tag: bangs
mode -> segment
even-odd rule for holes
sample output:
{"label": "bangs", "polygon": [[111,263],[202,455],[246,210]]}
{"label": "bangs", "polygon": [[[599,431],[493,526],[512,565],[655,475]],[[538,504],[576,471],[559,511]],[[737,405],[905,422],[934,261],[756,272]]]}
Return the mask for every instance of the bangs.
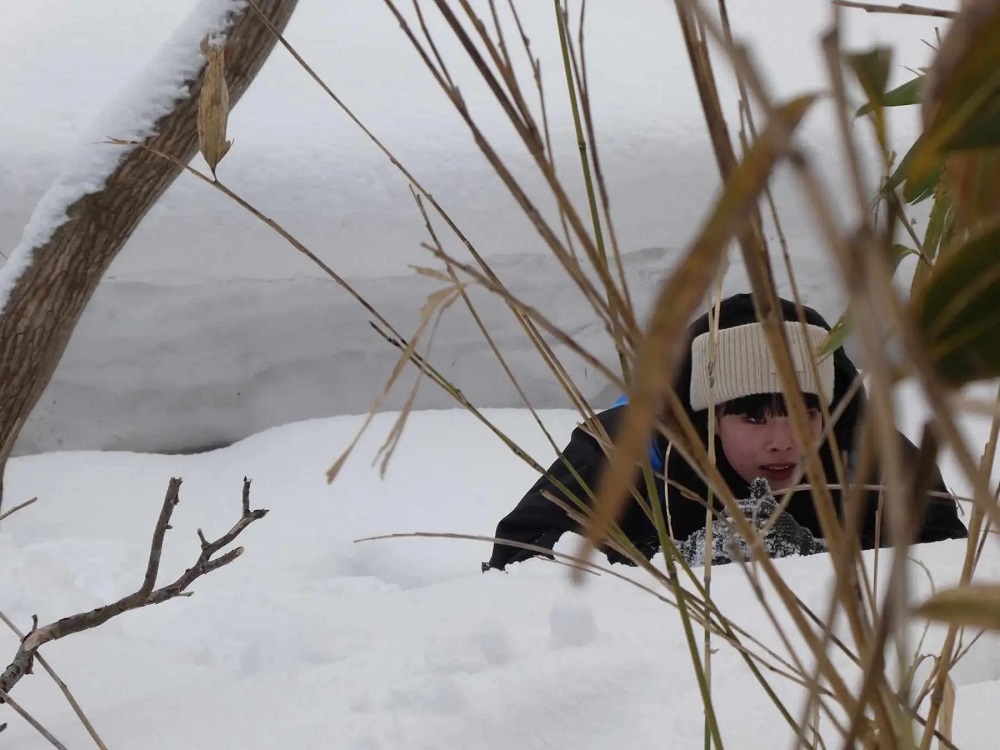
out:
{"label": "bangs", "polygon": [[[765,394],[755,394],[731,400],[720,405],[720,414],[744,415],[754,419],[760,419],[774,417],[784,417],[788,415],[787,403],[785,397],[782,393],[769,393]],[[819,398],[816,394],[806,393],[804,397],[806,409],[820,409],[820,403]]]}

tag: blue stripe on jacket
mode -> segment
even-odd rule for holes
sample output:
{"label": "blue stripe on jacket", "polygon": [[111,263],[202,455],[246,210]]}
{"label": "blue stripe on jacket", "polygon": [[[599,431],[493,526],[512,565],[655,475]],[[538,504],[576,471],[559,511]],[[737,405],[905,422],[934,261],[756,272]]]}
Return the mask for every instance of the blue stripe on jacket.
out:
{"label": "blue stripe on jacket", "polygon": [[[651,467],[655,474],[661,474],[664,472],[665,460],[665,455],[659,451],[658,442],[655,437],[650,443],[648,451]],[[612,408],[625,405],[629,402],[627,395],[622,395],[617,399]]]}

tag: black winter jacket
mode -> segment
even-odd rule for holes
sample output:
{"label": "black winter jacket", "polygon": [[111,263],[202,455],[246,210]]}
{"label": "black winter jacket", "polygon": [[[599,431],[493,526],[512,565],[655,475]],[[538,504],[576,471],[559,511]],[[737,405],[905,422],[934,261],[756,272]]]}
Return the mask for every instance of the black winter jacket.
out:
{"label": "black winter jacket", "polygon": [[[582,501],[588,498],[579,481],[583,480],[594,491],[607,456],[590,429],[576,428],[566,449],[497,527],[495,538],[551,548],[564,532],[578,530],[565,511],[543,495],[547,492],[566,501],[571,508],[573,504],[559,488],[560,484]],[[661,508],[669,512],[675,539],[680,542],[705,523],[705,506],[687,497],[678,484],[701,499],[708,495],[706,485],[677,451],[670,451],[664,472],[671,481],[665,492],[663,478],[656,479],[655,487]],[[834,395],[831,410],[839,409],[843,413],[833,429],[838,447],[845,454],[845,465],[854,466],[854,443],[866,405],[863,387],[855,392],[850,389],[859,373],[842,346],[833,353]],[[958,515],[955,501],[930,495],[919,543],[966,537],[968,532]],[[652,555],[659,547],[657,532],[643,510],[631,497],[618,523],[622,530],[645,554]],[[673,386],[682,404],[689,402],[692,367],[690,345],[695,337],[710,330],[707,314],[692,322],[687,331],[687,356],[682,360]],[[738,294],[725,299],[720,306],[720,328],[757,322],[756,314],[750,294]],[[794,493],[787,511],[817,538],[822,534],[809,489]],[[872,491],[866,499],[860,531],[862,548],[875,547],[878,492]],[[749,495],[749,485],[729,466],[716,436],[717,466],[738,499]],[[501,569],[511,562],[532,557],[533,553],[501,543],[495,544],[488,567]],[[607,433],[613,440],[625,407],[616,407],[596,415]],[[708,410],[688,412],[703,439],[708,437]],[[836,477],[829,441],[819,451],[828,477]],[[830,326],[819,313],[808,307],[803,309],[807,322],[829,330]],[[782,300],[784,320],[798,321],[798,312],[792,302]],[[931,481],[931,491],[947,492],[937,468]],[[661,436],[651,451],[663,457],[667,446]],[[648,495],[643,478],[636,488],[648,504]],[[905,437],[903,444],[908,455],[915,455],[917,450]],[[609,560],[624,561],[619,554],[609,551]],[[840,491],[832,489],[835,503],[840,506]],[[567,463],[573,467],[579,478],[575,478]],[[889,543],[883,534],[880,545]]]}
{"label": "black winter jacket", "polygon": [[[590,430],[581,426],[575,429],[568,445],[544,476],[540,477],[510,513],[501,520],[496,530],[496,538],[551,548],[566,531],[579,532],[578,526],[563,509],[544,496],[546,492],[564,499],[571,508],[573,504],[559,488],[560,484],[581,500],[588,496],[565,463],[571,464],[581,480],[594,490],[601,470],[607,460],[605,452]],[[928,542],[967,537],[967,529],[958,516],[956,502],[931,495],[918,542]],[[618,523],[627,537],[649,556],[660,550],[658,536],[652,523],[634,498],[630,497]],[[680,542],[705,524],[705,507],[672,491],[669,501],[669,511],[675,539]],[[789,513],[818,538],[822,536],[820,524],[807,492],[796,493],[789,507]],[[865,511],[861,531],[861,548],[869,549],[876,546],[876,530],[877,493],[872,492]],[[496,543],[488,567],[502,569],[508,564],[533,557],[536,553]],[[668,477],[687,486],[693,485],[694,470],[684,461],[671,462]],[[614,438],[625,407],[616,407],[596,415],[610,436]],[[948,492],[939,471],[935,470],[931,485],[931,491]],[[655,482],[655,488],[663,509],[664,481],[658,477]],[[904,453],[915,457],[917,448],[903,436]],[[626,562],[622,556],[610,549],[605,551],[610,562]],[[645,502],[649,504],[649,495],[645,488],[645,480],[640,480],[637,488]],[[832,490],[835,501],[839,503],[839,491]]]}

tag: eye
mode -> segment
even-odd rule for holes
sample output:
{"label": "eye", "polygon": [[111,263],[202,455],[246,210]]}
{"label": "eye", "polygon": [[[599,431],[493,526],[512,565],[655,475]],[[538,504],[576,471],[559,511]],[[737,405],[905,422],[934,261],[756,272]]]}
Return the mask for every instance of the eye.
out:
{"label": "eye", "polygon": [[744,422],[750,424],[759,425],[763,425],[767,423],[767,418],[765,415],[761,415],[743,414],[741,416]]}

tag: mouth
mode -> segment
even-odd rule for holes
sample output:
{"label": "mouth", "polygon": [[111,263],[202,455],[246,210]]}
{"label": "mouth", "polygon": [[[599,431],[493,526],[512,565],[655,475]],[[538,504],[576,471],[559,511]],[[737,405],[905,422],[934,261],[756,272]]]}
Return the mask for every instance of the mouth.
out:
{"label": "mouth", "polygon": [[765,478],[773,482],[781,482],[790,480],[794,474],[795,468],[795,464],[783,463],[785,464],[774,464],[759,466],[760,470]]}

